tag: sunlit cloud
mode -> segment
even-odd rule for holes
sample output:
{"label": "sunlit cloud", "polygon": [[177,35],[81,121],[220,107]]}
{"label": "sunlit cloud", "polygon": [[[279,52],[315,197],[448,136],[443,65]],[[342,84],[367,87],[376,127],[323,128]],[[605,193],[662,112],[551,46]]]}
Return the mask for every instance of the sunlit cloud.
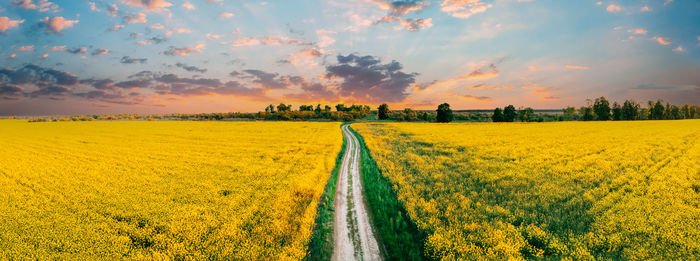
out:
{"label": "sunlit cloud", "polygon": [[660,44],[663,45],[669,45],[671,44],[668,38],[664,37],[660,37],[656,36],[658,37],[651,38]]}
{"label": "sunlit cloud", "polygon": [[453,97],[457,97],[461,98],[475,101],[480,102],[488,102],[492,101],[492,98],[491,97],[483,96],[477,96],[465,94],[461,94],[449,93],[446,95]]}
{"label": "sunlit cloud", "polygon": [[566,69],[575,70],[587,70],[590,68],[586,66],[572,65],[566,65],[565,67]]}
{"label": "sunlit cloud", "polygon": [[634,34],[639,35],[643,35],[647,34],[648,31],[642,28],[637,28],[639,29],[632,29],[628,30],[628,32]]}
{"label": "sunlit cloud", "polygon": [[188,10],[194,10],[195,8],[195,6],[188,1],[182,4],[182,7]]}
{"label": "sunlit cloud", "polygon": [[223,18],[227,19],[225,18],[230,18],[234,16],[234,14],[229,12],[221,12],[220,14],[219,12],[219,17]]}
{"label": "sunlit cloud", "polygon": [[98,48],[94,50],[91,54],[93,56],[101,55],[105,55],[109,53],[110,50],[101,48]]}
{"label": "sunlit cloud", "polygon": [[46,33],[61,34],[61,31],[67,28],[71,28],[80,21],[76,20],[68,20],[63,17],[57,16],[59,17],[51,17],[53,18],[46,17],[40,20],[40,26],[44,27]]}
{"label": "sunlit cloud", "polygon": [[35,49],[33,45],[28,45],[26,46],[20,46],[15,48],[16,50],[21,51],[32,51],[32,53]]}
{"label": "sunlit cloud", "polygon": [[646,5],[640,8],[640,12],[650,12],[652,9],[648,6]]}
{"label": "sunlit cloud", "polygon": [[399,17],[391,16],[386,16],[377,21],[377,23],[382,23],[395,21],[399,23],[400,26],[394,28],[397,30],[401,30],[404,29],[410,31],[417,31],[429,28],[433,26],[432,22],[432,18],[428,18],[424,19],[420,18],[415,18],[403,19]]}
{"label": "sunlit cloud", "polygon": [[172,6],[172,4],[164,0],[117,0],[120,2],[130,6],[135,6],[144,8],[149,11],[161,11],[168,7]]}
{"label": "sunlit cloud", "polygon": [[205,47],[205,45],[201,43],[200,43],[193,47],[188,47],[178,48],[172,47],[168,50],[164,52],[165,55],[176,56],[187,56],[191,53],[195,52],[200,54]]}
{"label": "sunlit cloud", "polygon": [[607,6],[606,11],[609,12],[620,12],[624,9],[622,7],[616,4],[611,4]]}
{"label": "sunlit cloud", "polygon": [[685,50],[682,46],[678,46],[671,51],[673,51],[679,53],[685,52]]}
{"label": "sunlit cloud", "polygon": [[21,8],[32,10],[37,10],[40,12],[52,12],[54,13],[59,11],[59,6],[47,0],[40,0],[36,3],[35,4],[33,0],[12,0],[12,4]]}
{"label": "sunlit cloud", "polygon": [[113,32],[118,31],[124,28],[126,26],[122,25],[115,25],[111,27],[110,27],[108,31]]}
{"label": "sunlit cloud", "polygon": [[482,13],[493,6],[492,4],[488,4],[481,0],[444,0],[441,4],[441,10],[446,13],[454,17],[466,19],[473,15],[478,13]]}
{"label": "sunlit cloud", "polygon": [[4,33],[9,29],[13,28],[17,28],[19,25],[20,24],[24,23],[24,20],[13,20],[7,17],[0,17],[0,33]]}
{"label": "sunlit cloud", "polygon": [[125,23],[129,24],[138,23],[147,23],[148,20],[147,19],[145,14],[143,13],[139,13],[135,14],[128,14],[122,17],[122,21]]}

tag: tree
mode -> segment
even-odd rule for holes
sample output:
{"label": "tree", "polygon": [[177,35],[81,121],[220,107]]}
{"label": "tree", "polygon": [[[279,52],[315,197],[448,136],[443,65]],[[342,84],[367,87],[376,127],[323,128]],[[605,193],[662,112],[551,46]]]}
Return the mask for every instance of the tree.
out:
{"label": "tree", "polygon": [[676,119],[674,120],[683,119],[683,116],[679,107],[675,105],[672,105],[671,108],[671,119]]}
{"label": "tree", "polygon": [[324,108],[324,112],[330,112],[331,110],[331,106],[327,105],[325,105]]}
{"label": "tree", "polygon": [[336,107],[336,111],[340,112],[341,111],[346,111],[345,105],[343,104],[338,104],[334,107]]}
{"label": "tree", "polygon": [[534,111],[532,108],[528,107],[519,111],[518,116],[521,122],[531,122],[536,120],[534,116]]}
{"label": "tree", "polygon": [[576,119],[576,108],[570,106],[563,109],[563,120],[571,121]]}
{"label": "tree", "polygon": [[495,122],[503,122],[504,120],[504,116],[501,109],[500,108],[496,108],[492,116],[492,121]]}
{"label": "tree", "polygon": [[389,109],[387,104],[383,104],[378,107],[378,119],[381,120],[385,120],[389,118]]}
{"label": "tree", "polygon": [[618,121],[621,120],[622,109],[621,109],[620,105],[616,102],[613,103],[612,112],[612,118],[614,121]]}
{"label": "tree", "polygon": [[504,121],[507,122],[512,122],[515,120],[517,113],[515,108],[513,105],[509,105],[504,108],[504,113],[503,111],[504,117]]}
{"label": "tree", "polygon": [[317,104],[317,105],[314,111],[317,115],[318,114],[322,111],[320,104]]}
{"label": "tree", "polygon": [[443,103],[438,106],[437,113],[436,121],[439,122],[444,122],[442,123],[450,122],[454,120],[454,116],[449,104],[447,103]]}
{"label": "tree", "polygon": [[275,106],[271,104],[269,105],[265,108],[265,110],[266,112],[273,113],[275,112]]}
{"label": "tree", "polygon": [[590,121],[595,120],[595,113],[593,112],[593,108],[586,106],[579,108],[579,112],[581,115],[581,119],[584,121]]}
{"label": "tree", "polygon": [[623,105],[621,111],[621,119],[629,121],[630,120],[635,120],[639,118],[639,113],[640,105],[633,101],[627,100],[623,103]]}
{"label": "tree", "polygon": [[598,120],[605,121],[610,120],[610,108],[608,100],[605,99],[605,97],[596,98],[593,106],[593,110],[596,115]]}
{"label": "tree", "polygon": [[277,110],[280,112],[290,111],[292,109],[292,105],[286,105],[282,103],[281,103],[277,106]]}
{"label": "tree", "polygon": [[664,111],[665,109],[663,105],[661,100],[657,100],[657,101],[653,106],[653,107],[650,112],[650,118],[653,120],[663,120],[664,118]]}

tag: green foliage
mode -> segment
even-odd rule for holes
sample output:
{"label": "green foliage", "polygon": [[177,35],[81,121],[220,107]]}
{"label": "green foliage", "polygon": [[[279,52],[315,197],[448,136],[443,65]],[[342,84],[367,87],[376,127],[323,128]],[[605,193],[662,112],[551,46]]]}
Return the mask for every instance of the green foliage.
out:
{"label": "green foliage", "polygon": [[517,115],[517,113],[515,108],[513,105],[509,105],[504,108],[504,121],[507,122],[513,122],[515,119]]}
{"label": "green foliage", "polygon": [[518,117],[521,122],[531,122],[536,121],[536,120],[533,108],[528,107],[524,109],[523,109],[518,112]]}
{"label": "green foliage", "polygon": [[438,106],[437,112],[437,116],[436,121],[444,123],[453,121],[454,120],[454,116],[449,104],[447,103],[443,103]]}
{"label": "green foliage", "polygon": [[593,111],[595,114],[597,118],[597,120],[605,121],[610,120],[610,113],[611,109],[608,101],[605,97],[602,97],[595,99],[595,102],[593,106]]}
{"label": "green foliage", "polygon": [[389,118],[389,112],[390,112],[387,104],[383,104],[378,107],[378,119],[381,120],[385,120]]}
{"label": "green foliage", "polygon": [[501,109],[500,108],[496,108],[492,116],[492,121],[495,122],[503,122],[504,120],[504,116]]}
{"label": "green foliage", "polygon": [[612,112],[612,118],[614,121],[618,121],[622,119],[622,109],[618,103],[616,102],[613,103]]}

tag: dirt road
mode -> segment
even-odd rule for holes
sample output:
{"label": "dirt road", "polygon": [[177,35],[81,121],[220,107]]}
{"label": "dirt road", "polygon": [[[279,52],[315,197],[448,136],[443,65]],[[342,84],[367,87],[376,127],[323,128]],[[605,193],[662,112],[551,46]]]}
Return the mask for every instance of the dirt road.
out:
{"label": "dirt road", "polygon": [[334,240],[333,260],[381,260],[381,256],[378,245],[372,229],[362,191],[362,184],[360,180],[359,160],[360,156],[360,145],[358,140],[348,128],[348,124],[342,127],[343,134],[347,141],[346,150],[342,163],[338,178],[335,199]]}

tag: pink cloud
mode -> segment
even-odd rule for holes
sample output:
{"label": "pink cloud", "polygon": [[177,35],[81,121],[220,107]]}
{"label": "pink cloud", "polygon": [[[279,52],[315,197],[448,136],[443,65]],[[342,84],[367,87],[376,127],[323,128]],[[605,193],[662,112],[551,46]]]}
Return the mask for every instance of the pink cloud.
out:
{"label": "pink cloud", "polygon": [[37,10],[40,12],[46,12],[50,11],[55,12],[53,13],[60,11],[57,9],[59,9],[58,5],[47,0],[39,0],[36,4],[31,0],[15,0],[11,3],[14,5],[25,9],[33,10]]}
{"label": "pink cloud", "polygon": [[30,45],[26,46],[21,46],[16,48],[16,50],[21,51],[33,51],[35,50],[33,45]]}
{"label": "pink cloud", "polygon": [[195,6],[189,2],[186,2],[182,4],[182,7],[188,10],[194,10],[195,8]]}
{"label": "pink cloud", "polygon": [[657,37],[659,36],[652,38],[654,40],[658,42],[659,44],[664,45],[670,45],[670,42],[668,38],[664,37]]}
{"label": "pink cloud", "polygon": [[41,59],[47,59],[49,55],[47,54],[43,54],[41,57]]}
{"label": "pink cloud", "polygon": [[606,11],[611,12],[618,12],[622,11],[623,8],[620,6],[615,4],[611,4],[607,6]]}
{"label": "pink cloud", "polygon": [[205,46],[205,45],[200,43],[195,46],[196,47],[176,48],[172,48],[164,53],[164,54],[174,56],[188,56],[190,53],[194,52],[201,53]]}
{"label": "pink cloud", "polygon": [[219,12],[219,17],[224,18],[230,18],[234,16],[234,14],[233,13],[225,12],[221,12],[220,14]]}
{"label": "pink cloud", "polygon": [[46,17],[40,20],[40,24],[41,24],[46,27],[45,31],[48,33],[62,34],[60,32],[66,28],[71,28],[80,21],[76,20],[67,20],[63,17],[57,16],[59,17],[51,17],[53,18]]}
{"label": "pink cloud", "polygon": [[20,24],[24,22],[24,20],[11,20],[10,18],[6,17],[0,17],[0,33],[4,33],[5,32],[9,29],[18,27],[19,25]]}
{"label": "pink cloud", "polygon": [[14,54],[11,54],[7,57],[10,59],[14,59],[16,56],[16,54],[12,53]]}
{"label": "pink cloud", "polygon": [[566,65],[565,67],[566,69],[577,70],[587,70],[590,68],[586,66],[570,65]]}
{"label": "pink cloud", "polygon": [[172,6],[172,4],[171,3],[164,0],[119,0],[119,2],[121,2],[127,5],[131,6],[135,6],[142,7],[150,11],[158,11],[166,9],[168,7]]}
{"label": "pink cloud", "polygon": [[470,17],[471,15],[484,12],[493,6],[492,4],[487,4],[480,0],[444,0],[441,5],[441,10],[446,13],[452,16],[457,18],[461,18],[465,19]]}
{"label": "pink cloud", "polygon": [[122,19],[124,23],[132,24],[133,23],[146,23],[147,21],[146,15],[143,13],[140,13],[136,14],[129,14],[123,17],[123,19]]}
{"label": "pink cloud", "polygon": [[67,50],[66,46],[54,46],[47,49],[50,49],[48,50],[55,51],[65,51]]}
{"label": "pink cloud", "polygon": [[640,28],[636,29],[632,29],[627,31],[630,33],[639,35],[643,35],[647,34],[648,31],[644,29]]}

